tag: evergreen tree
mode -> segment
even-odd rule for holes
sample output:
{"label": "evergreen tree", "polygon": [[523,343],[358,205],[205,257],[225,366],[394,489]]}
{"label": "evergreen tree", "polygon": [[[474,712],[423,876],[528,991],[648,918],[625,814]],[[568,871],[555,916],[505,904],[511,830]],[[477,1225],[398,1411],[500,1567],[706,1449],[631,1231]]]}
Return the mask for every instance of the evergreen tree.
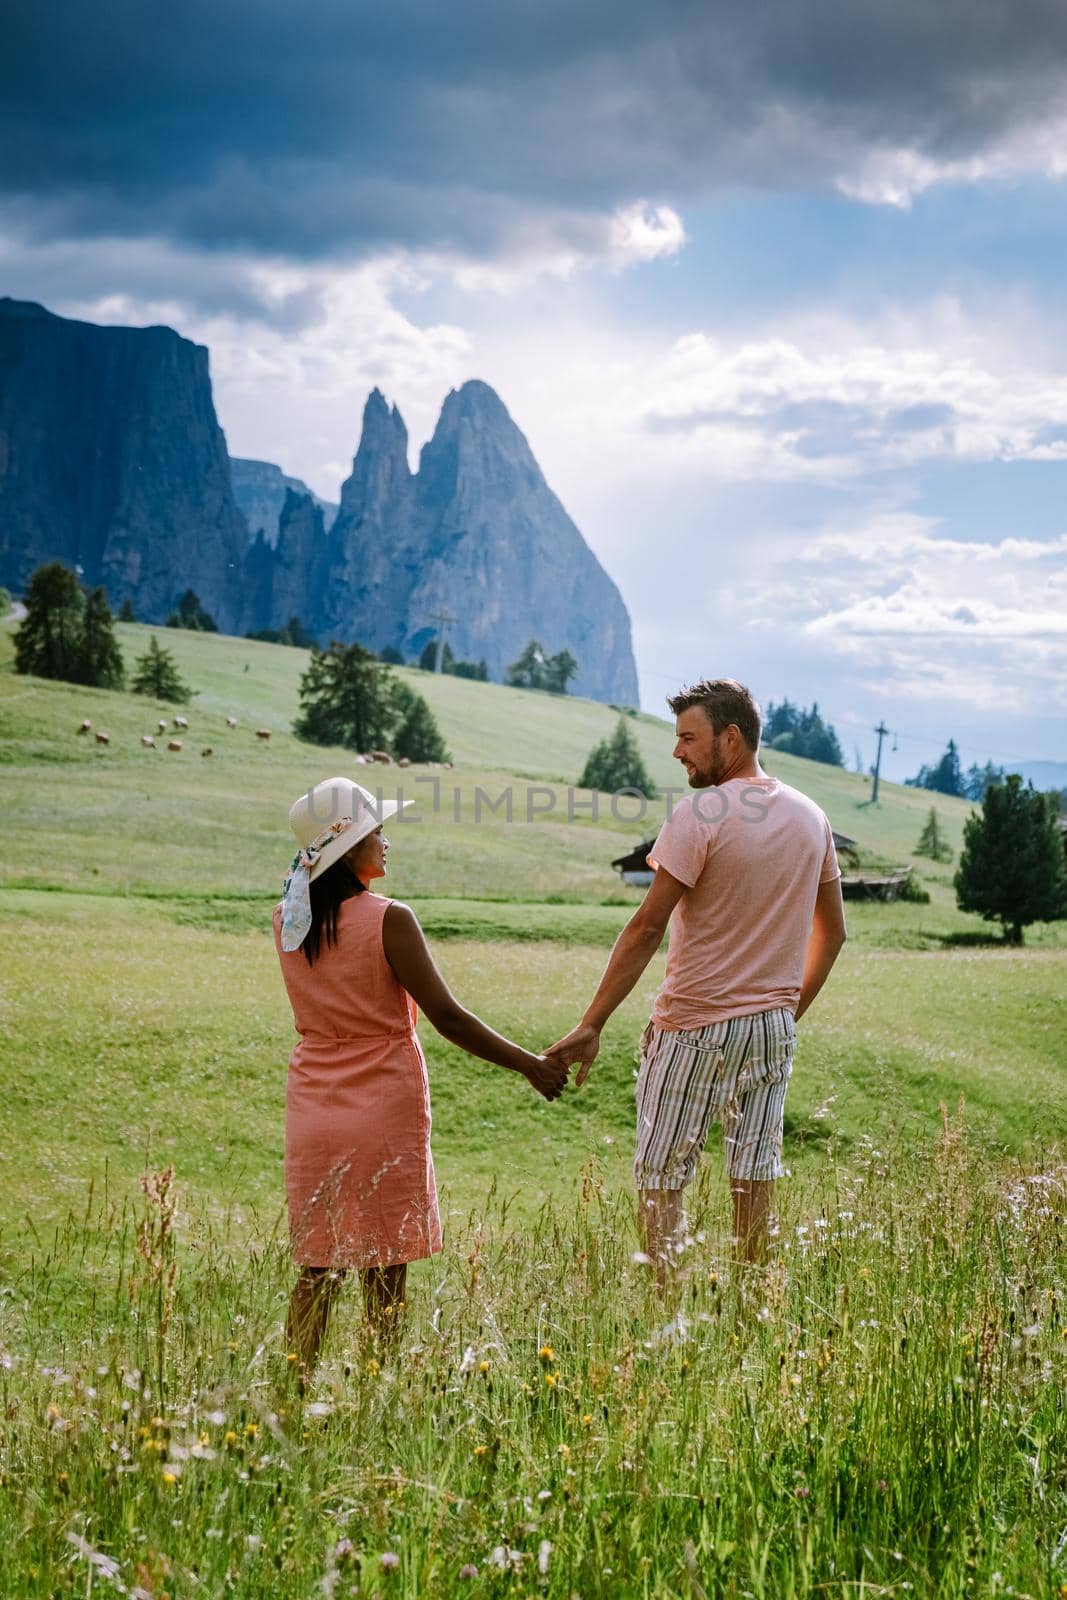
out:
{"label": "evergreen tree", "polygon": [[455,662],[451,669],[453,675],[467,680],[488,682],[488,668],[484,658],[477,662],[466,660],[459,660]]}
{"label": "evergreen tree", "polygon": [[1003,782],[1006,775],[1005,769],[996,766],[988,759],[984,767],[980,767],[974,762],[962,779],[964,798],[980,803],[984,799],[986,792],[991,785]]}
{"label": "evergreen tree", "polygon": [[569,650],[564,649],[545,660],[542,670],[542,685],[548,692],[556,694],[565,694],[567,684],[579,671],[577,660]]}
{"label": "evergreen tree", "polygon": [[189,588],[184,593],[179,600],[177,608],[168,618],[165,625],[169,628],[181,628],[193,631],[217,632],[218,628],[214,618],[202,605],[196,592]]}
{"label": "evergreen tree", "polygon": [[404,665],[405,658],[400,650],[396,647],[392,645],[386,645],[379,653],[379,657],[382,662],[391,665],[396,665],[400,666]]}
{"label": "evergreen tree", "polygon": [[394,681],[390,670],[373,653],[357,643],[346,645],[333,641],[326,651],[315,650],[299,684],[300,714],[293,727],[298,737],[313,743],[339,745],[362,752],[386,745],[396,721]]}
{"label": "evergreen tree", "polygon": [[1067,860],[1056,823],[1057,807],[1053,798],[1035,791],[1031,783],[1024,788],[1020,776],[1011,773],[1004,783],[988,788],[981,813],[973,813],[964,825],[964,845],[954,880],[959,908],[1001,923],[1006,941],[1021,946],[1024,927],[1036,921],[1053,921],[1067,916]]}
{"label": "evergreen tree", "polygon": [[[434,636],[427,642],[419,656],[418,665],[421,670],[432,672],[436,671],[437,640]],[[451,673],[454,661],[454,655],[447,641],[443,644],[442,657],[442,673]]]}
{"label": "evergreen tree", "polygon": [[82,638],[79,656],[79,683],[110,689],[122,689],[125,679],[125,670],[122,654],[114,635],[112,615],[103,588],[97,587],[90,592],[85,602],[82,624]]}
{"label": "evergreen tree", "polygon": [[656,792],[625,717],[620,717],[611,737],[597,744],[590,753],[579,781],[580,787],[613,794],[621,789],[634,789],[649,798],[654,798]]}
{"label": "evergreen tree", "polygon": [[20,625],[15,640],[15,672],[71,682],[79,682],[83,636],[84,596],[73,571],[57,561],[38,568],[31,577],[25,596],[27,615]]}
{"label": "evergreen tree", "polygon": [[132,623],[137,621],[132,603],[131,598],[127,595],[123,600],[117,619],[124,623]]}
{"label": "evergreen tree", "polygon": [[0,617],[7,617],[11,610],[12,606],[12,600],[10,592],[6,587],[0,585]]}
{"label": "evergreen tree", "polygon": [[905,780],[908,785],[959,797],[965,797],[964,781],[957,748],[950,738],[947,748],[937,764],[933,767],[921,766],[919,773],[912,779]]}
{"label": "evergreen tree", "polygon": [[134,677],[131,686],[132,692],[145,695],[160,701],[174,703],[186,703],[190,699],[191,691],[181,678],[173,657],[169,651],[160,647],[157,638],[153,633],[146,651],[135,663]]}
{"label": "evergreen tree", "polygon": [[406,758],[413,762],[447,761],[450,757],[430,708],[425,699],[404,684],[396,683],[393,699],[397,719],[391,747],[394,755],[399,759]]}
{"label": "evergreen tree", "polygon": [[539,689],[544,687],[544,665],[547,657],[543,646],[535,639],[531,639],[519,657],[507,667],[505,681],[511,686],[530,689]]}
{"label": "evergreen tree", "polygon": [[843,753],[835,730],[821,718],[817,703],[813,703],[810,709],[796,707],[786,698],[779,705],[769,701],[760,740],[764,746],[807,759],[842,767],[844,763]]}
{"label": "evergreen tree", "polygon": [[916,846],[914,853],[928,858],[936,862],[946,862],[951,860],[953,853],[943,834],[936,808],[931,807],[928,813],[927,819]]}

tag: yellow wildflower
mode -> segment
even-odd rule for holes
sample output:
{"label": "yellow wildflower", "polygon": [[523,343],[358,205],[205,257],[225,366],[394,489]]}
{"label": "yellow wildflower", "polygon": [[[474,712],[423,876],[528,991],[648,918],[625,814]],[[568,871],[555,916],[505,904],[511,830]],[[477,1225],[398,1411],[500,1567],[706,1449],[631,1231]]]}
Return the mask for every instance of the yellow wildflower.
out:
{"label": "yellow wildflower", "polygon": [[177,1475],[170,1471],[165,1471],[162,1475],[163,1482],[169,1486],[174,1485],[177,1481]]}
{"label": "yellow wildflower", "polygon": [[554,1350],[550,1345],[546,1344],[539,1349],[539,1358],[542,1362],[549,1363],[554,1360]]}
{"label": "yellow wildflower", "polygon": [[490,1363],[486,1360],[482,1360],[479,1364],[478,1371],[483,1374],[487,1374],[490,1369]]}
{"label": "yellow wildflower", "polygon": [[475,1448],[474,1454],[478,1457],[484,1457],[488,1452],[488,1446],[481,1444]]}
{"label": "yellow wildflower", "polygon": [[582,1415],[581,1422],[584,1427],[589,1427],[593,1421],[593,1415],[590,1413],[586,1413]]}
{"label": "yellow wildflower", "polygon": [[380,1364],[375,1358],[369,1358],[367,1365],[367,1373],[372,1376],[377,1376],[380,1371]]}
{"label": "yellow wildflower", "polygon": [[246,1426],[245,1431],[249,1438],[253,1438],[259,1433],[258,1425],[254,1422],[249,1422]]}
{"label": "yellow wildflower", "polygon": [[224,1436],[224,1444],[229,1447],[233,1447],[237,1442],[237,1434],[232,1430],[227,1430]]}
{"label": "yellow wildflower", "polygon": [[558,1372],[544,1374],[544,1380],[547,1386],[554,1387],[558,1384],[559,1376]]}

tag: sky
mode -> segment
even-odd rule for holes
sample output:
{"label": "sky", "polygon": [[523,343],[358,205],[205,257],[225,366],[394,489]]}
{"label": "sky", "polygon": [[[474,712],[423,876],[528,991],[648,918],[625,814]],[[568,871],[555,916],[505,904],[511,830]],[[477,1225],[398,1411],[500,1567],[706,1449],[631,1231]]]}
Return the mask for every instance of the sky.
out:
{"label": "sky", "polygon": [[956,740],[964,763],[1067,760],[1067,8],[1052,0],[804,0],[536,0],[391,0],[387,7],[360,0],[183,0],[178,6],[19,0],[6,10],[0,64],[0,291],[95,323],[166,324],[210,348],[216,407],[232,454],[272,460],[333,500],[356,452],[363,401],[375,384],[402,410],[415,464],[448,390],[475,376],[496,387],[561,499],[630,606],[643,707],[663,713],[665,695],[700,676],[739,676],[764,700],[818,701],[853,765],[869,766],[884,721],[883,773],[900,780]]}

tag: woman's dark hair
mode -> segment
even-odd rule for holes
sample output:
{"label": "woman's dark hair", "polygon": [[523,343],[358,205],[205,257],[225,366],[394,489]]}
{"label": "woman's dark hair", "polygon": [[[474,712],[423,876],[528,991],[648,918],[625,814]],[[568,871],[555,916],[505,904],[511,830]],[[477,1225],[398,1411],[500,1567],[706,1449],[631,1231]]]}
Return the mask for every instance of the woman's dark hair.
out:
{"label": "woman's dark hair", "polygon": [[363,892],[365,887],[353,870],[346,857],[342,856],[309,885],[312,923],[301,947],[309,965],[313,964],[319,954],[323,935],[327,947],[335,944],[337,935],[337,922],[340,906],[348,899]]}

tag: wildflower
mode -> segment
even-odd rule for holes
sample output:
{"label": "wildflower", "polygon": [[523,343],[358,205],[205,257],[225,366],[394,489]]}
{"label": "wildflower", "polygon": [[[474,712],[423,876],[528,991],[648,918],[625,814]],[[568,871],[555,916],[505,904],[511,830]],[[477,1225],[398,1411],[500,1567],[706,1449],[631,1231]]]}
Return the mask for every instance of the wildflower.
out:
{"label": "wildflower", "polygon": [[808,1487],[802,1484],[797,1487],[795,1491],[796,1497],[803,1500],[809,1497],[810,1491]]}
{"label": "wildflower", "polygon": [[298,1353],[291,1351],[287,1353],[286,1359],[289,1364],[295,1364],[299,1360]]}
{"label": "wildflower", "polygon": [[485,1456],[488,1452],[488,1446],[481,1444],[475,1448],[474,1455],[480,1458]]}
{"label": "wildflower", "polygon": [[546,1372],[544,1376],[545,1384],[549,1387],[553,1388],[558,1384],[559,1376],[558,1372],[551,1373]]}
{"label": "wildflower", "polygon": [[593,1415],[590,1413],[586,1413],[582,1415],[581,1422],[584,1427],[589,1427],[593,1421]]}
{"label": "wildflower", "polygon": [[250,1422],[246,1425],[245,1432],[249,1438],[254,1438],[258,1433],[258,1424],[254,1422]]}
{"label": "wildflower", "polygon": [[468,1580],[478,1577],[478,1568],[474,1564],[468,1563],[461,1567],[458,1575],[460,1579]]}
{"label": "wildflower", "polygon": [[235,1446],[237,1442],[237,1434],[232,1430],[227,1430],[224,1436],[224,1444],[231,1448]]}
{"label": "wildflower", "polygon": [[544,1363],[551,1363],[555,1358],[553,1349],[551,1345],[545,1343],[539,1350],[539,1359]]}
{"label": "wildflower", "polygon": [[239,1347],[236,1341],[230,1340],[226,1342],[225,1348],[231,1352],[236,1352]]}
{"label": "wildflower", "polygon": [[569,1445],[562,1443],[558,1448],[558,1454],[565,1459],[569,1458],[571,1451]]}
{"label": "wildflower", "polygon": [[538,1572],[543,1577],[548,1575],[550,1558],[553,1547],[549,1540],[542,1540],[539,1546],[538,1555]]}
{"label": "wildflower", "polygon": [[370,1358],[367,1363],[367,1371],[369,1375],[373,1377],[378,1375],[380,1371],[380,1364],[376,1359]]}
{"label": "wildflower", "polygon": [[[884,1479],[878,1479],[877,1487],[880,1493],[886,1493],[888,1490],[888,1482]],[[1067,1600],[1067,1596],[1065,1596],[1065,1600]]]}
{"label": "wildflower", "polygon": [[482,1360],[478,1366],[478,1371],[482,1374],[487,1374],[490,1370],[490,1363],[486,1360]]}
{"label": "wildflower", "polygon": [[383,1569],[390,1570],[397,1568],[400,1564],[400,1559],[398,1555],[390,1551],[385,1551],[380,1558],[380,1564]]}
{"label": "wildflower", "polygon": [[169,1486],[173,1486],[177,1481],[177,1475],[173,1472],[169,1470],[163,1472],[162,1477],[163,1482]]}
{"label": "wildflower", "polygon": [[341,1562],[349,1559],[353,1556],[355,1547],[350,1539],[345,1537],[340,1539],[336,1545],[334,1554],[336,1561]]}

